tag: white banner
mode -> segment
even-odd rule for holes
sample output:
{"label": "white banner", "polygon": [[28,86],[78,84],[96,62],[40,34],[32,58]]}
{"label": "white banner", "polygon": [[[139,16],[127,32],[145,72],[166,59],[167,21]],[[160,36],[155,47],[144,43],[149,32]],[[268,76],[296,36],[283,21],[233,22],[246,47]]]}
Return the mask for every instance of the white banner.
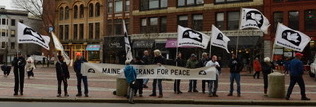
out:
{"label": "white banner", "polygon": [[133,60],[131,49],[130,41],[129,40],[127,31],[125,23],[125,20],[123,20],[123,24],[124,34],[125,47],[126,55],[126,60]]}
{"label": "white banner", "polygon": [[253,28],[259,29],[265,33],[266,34],[268,34],[268,28],[270,25],[270,24],[268,20],[260,11],[256,9],[246,8],[242,8],[241,10],[241,14],[240,29]]}
{"label": "white banner", "polygon": [[227,52],[227,53],[231,53],[228,51],[228,46],[227,48],[228,43],[230,40],[227,36],[223,34],[220,30],[213,25],[212,26],[212,34],[211,45],[225,49]]}
{"label": "white banner", "polygon": [[307,44],[310,42],[311,38],[303,33],[289,28],[280,23],[278,23],[278,25],[275,37],[275,44],[279,46],[280,46],[297,51],[302,52]]}
{"label": "white banner", "polygon": [[50,37],[46,36],[43,36],[31,28],[19,22],[18,21],[17,32],[17,39],[18,43],[32,43],[37,44],[46,49],[49,50],[49,47]]}
{"label": "white banner", "polygon": [[[138,74],[137,77],[139,79],[143,79],[147,78],[154,79],[186,79],[207,80],[215,80],[216,78],[216,68],[214,67],[207,67],[192,69],[180,67],[165,65],[161,66],[155,65],[132,65],[135,67]],[[81,70],[83,75],[88,76],[100,76],[104,75],[111,76],[117,76],[120,78],[125,78],[124,75],[124,70],[125,65],[111,64],[105,64],[87,63],[83,63],[82,66]]]}
{"label": "white banner", "polygon": [[178,26],[178,40],[177,38],[178,43],[178,47],[189,46],[195,47],[199,47],[205,49],[206,49],[210,39],[210,36],[207,35],[198,31],[193,30],[189,28],[181,27],[183,26]]}

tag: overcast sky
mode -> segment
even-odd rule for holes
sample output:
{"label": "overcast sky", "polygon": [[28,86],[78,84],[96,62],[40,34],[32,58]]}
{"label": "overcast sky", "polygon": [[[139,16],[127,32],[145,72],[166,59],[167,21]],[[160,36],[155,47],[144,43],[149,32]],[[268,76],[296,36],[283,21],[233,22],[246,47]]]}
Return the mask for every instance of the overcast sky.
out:
{"label": "overcast sky", "polygon": [[0,0],[0,5],[4,5],[6,8],[7,9],[14,9],[12,5],[12,0]]}

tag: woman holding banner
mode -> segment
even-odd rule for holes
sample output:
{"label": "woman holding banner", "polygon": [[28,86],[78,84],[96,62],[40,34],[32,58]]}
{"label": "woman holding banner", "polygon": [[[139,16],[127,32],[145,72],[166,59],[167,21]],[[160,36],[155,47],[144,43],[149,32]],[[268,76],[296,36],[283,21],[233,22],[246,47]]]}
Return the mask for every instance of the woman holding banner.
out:
{"label": "woman holding banner", "polygon": [[[159,94],[158,98],[162,98],[163,97],[162,88],[162,79],[154,79],[153,84],[152,83],[153,87],[152,94],[149,96],[156,96],[156,87],[158,81],[158,83]],[[165,64],[165,59],[161,54],[160,50],[156,49],[155,51],[154,49],[154,59],[153,63],[158,65],[161,66],[163,64]]]}

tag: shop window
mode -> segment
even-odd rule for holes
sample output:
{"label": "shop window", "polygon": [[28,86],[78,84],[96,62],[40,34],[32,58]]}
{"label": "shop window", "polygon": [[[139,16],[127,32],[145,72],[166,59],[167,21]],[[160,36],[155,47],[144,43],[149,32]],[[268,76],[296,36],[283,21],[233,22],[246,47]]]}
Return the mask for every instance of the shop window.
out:
{"label": "shop window", "polygon": [[274,25],[273,23],[274,29],[275,31],[277,28],[278,23],[283,23],[283,12],[275,12],[273,13],[273,17]]}
{"label": "shop window", "polygon": [[316,30],[316,10],[306,10],[304,16],[305,21],[304,19],[305,25],[304,23],[305,26],[304,27],[306,31],[311,31]]}
{"label": "shop window", "polygon": [[288,26],[293,29],[296,30],[300,29],[299,28],[299,12],[297,11],[293,11],[289,12],[289,19]]}
{"label": "shop window", "polygon": [[182,15],[184,16],[178,16],[178,25],[185,27],[188,27],[188,16],[186,15]]}
{"label": "shop window", "polygon": [[221,30],[224,30],[224,13],[220,12],[222,13],[216,13],[216,27]]}
{"label": "shop window", "polygon": [[239,28],[240,13],[241,12],[228,12],[228,23],[227,27],[228,25],[228,30],[238,30]]}
{"label": "shop window", "polygon": [[193,27],[192,27],[194,30],[201,31],[203,30],[203,15],[201,14],[199,15],[193,15]]}
{"label": "shop window", "polygon": [[88,53],[88,57],[89,61],[99,61],[100,59],[100,52],[98,51],[89,51]]}

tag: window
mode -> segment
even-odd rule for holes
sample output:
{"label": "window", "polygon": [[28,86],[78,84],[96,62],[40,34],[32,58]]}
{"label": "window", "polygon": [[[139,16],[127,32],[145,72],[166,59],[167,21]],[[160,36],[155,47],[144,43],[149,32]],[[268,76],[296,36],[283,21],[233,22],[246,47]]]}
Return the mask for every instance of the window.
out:
{"label": "window", "polygon": [[69,25],[65,25],[65,29],[64,40],[68,40],[69,38]]}
{"label": "window", "polygon": [[93,28],[93,23],[89,23],[89,39],[93,39],[93,31],[94,33]]}
{"label": "window", "polygon": [[130,1],[128,0],[126,0],[125,5],[125,11],[127,11],[127,13],[130,9]]}
{"label": "window", "polygon": [[95,23],[95,39],[99,39],[100,37],[100,23]]}
{"label": "window", "polygon": [[84,38],[84,24],[80,24],[79,27],[79,40],[83,40]]}
{"label": "window", "polygon": [[6,20],[7,19],[2,19],[2,25],[7,25]]}
{"label": "window", "polygon": [[282,2],[284,0],[273,0],[273,2]]}
{"label": "window", "polygon": [[73,33],[74,40],[78,39],[78,24],[74,24]]}
{"label": "window", "polygon": [[113,4],[114,3],[110,2],[108,4],[108,14],[112,14],[113,12]]}
{"label": "window", "polygon": [[178,16],[178,25],[185,27],[188,27],[188,16],[186,15],[182,16]]}
{"label": "window", "polygon": [[80,6],[80,18],[83,18],[84,16],[84,8],[83,4],[81,5]]}
{"label": "window", "polygon": [[4,29],[2,29],[1,35],[4,36],[6,36],[6,30]]}
{"label": "window", "polygon": [[204,4],[204,0],[178,0],[178,5],[179,7],[190,6],[200,5]]}
{"label": "window", "polygon": [[140,9],[143,10],[158,9],[162,9],[167,8],[168,4],[168,0],[141,0],[140,5],[141,6]]}
{"label": "window", "polygon": [[94,7],[92,3],[90,3],[89,6],[89,17],[93,17],[94,12],[93,9]]}
{"label": "window", "polygon": [[283,23],[283,12],[274,12],[273,15],[274,29],[275,31],[277,28],[278,23]]}
{"label": "window", "polygon": [[305,30],[310,31],[316,30],[316,10],[305,10],[304,19],[305,25],[304,23],[305,27],[304,25]]}
{"label": "window", "polygon": [[147,20],[148,19],[144,18],[142,19],[141,20],[141,31],[139,32],[144,33],[148,32],[147,31],[146,29],[147,27]]}
{"label": "window", "polygon": [[16,32],[14,31],[16,30],[11,30],[10,35],[12,36],[10,37],[15,37]]}
{"label": "window", "polygon": [[59,38],[62,39],[63,39],[64,35],[63,37],[64,31],[63,25],[59,25]]}
{"label": "window", "polygon": [[16,22],[15,23],[15,19],[11,19],[11,26],[15,26]]}
{"label": "window", "polygon": [[299,12],[297,11],[293,11],[289,12],[289,27],[295,30],[298,30],[299,28]]}
{"label": "window", "polygon": [[151,17],[153,18],[149,18],[149,25],[148,29],[149,33],[157,33],[159,31],[158,28],[158,17]]}
{"label": "window", "polygon": [[149,18],[143,18],[141,19],[140,32],[143,33],[153,33],[166,32],[167,30],[167,17],[151,17]]}
{"label": "window", "polygon": [[241,2],[245,2],[254,1],[252,0],[215,0],[215,3],[228,3]]}
{"label": "window", "polygon": [[2,44],[1,48],[5,48],[6,43],[4,42],[2,42]]}
{"label": "window", "polygon": [[59,14],[59,19],[62,20],[63,20],[63,19],[64,15],[63,17],[64,11],[63,7],[60,7]]}
{"label": "window", "polygon": [[222,13],[216,13],[216,25],[215,25],[218,29],[223,30],[225,29],[224,22],[224,13],[220,12]]}
{"label": "window", "polygon": [[123,35],[122,21],[121,19],[115,19],[114,22],[114,30],[113,28],[115,35]]}
{"label": "window", "polygon": [[78,18],[78,6],[76,4],[74,7],[74,17],[75,19]]}
{"label": "window", "polygon": [[167,17],[161,17],[160,20],[160,32],[167,32]]}
{"label": "window", "polygon": [[69,19],[69,8],[68,5],[65,9],[65,19]]}
{"label": "window", "polygon": [[121,0],[116,0],[115,3],[115,10],[114,8],[115,13],[119,13],[123,11],[123,1]]}
{"label": "window", "polygon": [[198,31],[202,31],[203,29],[203,15],[199,14],[201,15],[193,15],[193,29]]}
{"label": "window", "polygon": [[[111,27],[113,27],[112,23],[108,23],[107,28],[107,35],[113,36],[113,28]],[[109,22],[109,21],[108,20],[108,22]]]}
{"label": "window", "polygon": [[227,22],[228,26],[228,30],[235,30],[239,29],[239,24],[240,16],[240,12],[228,12],[228,24]]}
{"label": "window", "polygon": [[11,49],[15,49],[15,43],[13,42],[11,42]]}
{"label": "window", "polygon": [[96,3],[95,10],[95,15],[96,17],[100,16],[100,3]]}

